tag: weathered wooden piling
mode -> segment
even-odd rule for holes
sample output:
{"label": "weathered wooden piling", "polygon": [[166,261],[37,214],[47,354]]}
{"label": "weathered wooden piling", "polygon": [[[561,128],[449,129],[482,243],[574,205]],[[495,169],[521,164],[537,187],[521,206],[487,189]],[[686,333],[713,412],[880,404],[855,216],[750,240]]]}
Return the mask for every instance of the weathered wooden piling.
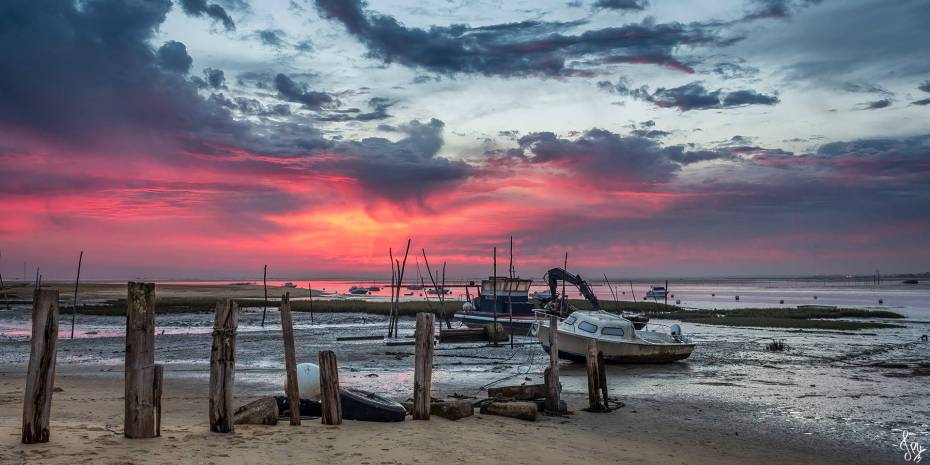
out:
{"label": "weathered wooden piling", "polygon": [[605,361],[603,352],[598,350],[597,355],[597,362],[599,378],[599,383],[601,388],[603,400],[603,404],[605,409],[609,409],[609,402],[608,404],[609,395],[607,383],[607,375]]}
{"label": "weathered wooden piling", "polygon": [[155,364],[154,389],[153,387],[154,395],[155,423],[155,436],[160,437],[162,418],[162,401],[164,369],[163,365]]}
{"label": "weathered wooden piling", "polygon": [[[299,393],[296,363],[296,359],[291,308],[289,300],[289,293],[285,293],[282,297],[280,307],[280,318],[284,342],[286,377],[285,392],[288,398],[289,405],[299,405]],[[301,425],[300,416],[299,408],[292,408],[290,411],[290,425]]]}
{"label": "weathered wooden piling", "polygon": [[27,371],[23,413],[22,443],[27,444],[48,442],[50,432],[49,427],[51,403],[54,385],[57,351],[58,321],[59,307],[58,302],[59,294],[58,290],[35,290],[33,299],[31,351]]}
{"label": "weathered wooden piling", "polygon": [[586,354],[587,381],[589,406],[588,410],[592,412],[600,412],[605,411],[605,405],[601,400],[601,381],[600,368],[598,362],[598,349],[596,341],[592,340],[588,343]]}
{"label": "weathered wooden piling", "polygon": [[547,392],[545,405],[547,413],[561,413],[560,404],[558,356],[558,340],[557,336],[558,324],[558,317],[555,315],[550,315],[549,324],[549,332],[548,336],[550,365],[547,373],[546,382]]}
{"label": "weathered wooden piling", "polygon": [[211,432],[229,433],[234,431],[234,417],[233,394],[235,363],[235,342],[238,323],[239,312],[237,303],[226,298],[217,302],[211,354],[209,403],[209,414],[210,428]]}
{"label": "weathered wooden piling", "polygon": [[146,283],[128,282],[125,366],[125,401],[124,434],[126,438],[155,438],[155,382],[154,345],[155,317],[155,283]]}
{"label": "weathered wooden piling", "polygon": [[414,420],[429,420],[431,404],[431,379],[433,352],[434,314],[429,313],[418,313],[416,319],[416,331],[414,387],[414,407],[412,415]]}
{"label": "weathered wooden piling", "polygon": [[[321,398],[321,419],[323,424],[328,425],[337,425],[341,424],[342,417],[340,393],[337,361],[335,353],[331,351],[320,351],[319,356]],[[292,410],[299,410],[292,407]]]}

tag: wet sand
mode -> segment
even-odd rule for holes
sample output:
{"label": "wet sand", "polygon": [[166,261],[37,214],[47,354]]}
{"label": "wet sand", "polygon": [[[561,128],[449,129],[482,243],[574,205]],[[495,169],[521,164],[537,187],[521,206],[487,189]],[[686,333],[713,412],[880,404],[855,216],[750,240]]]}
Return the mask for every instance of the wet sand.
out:
{"label": "wet sand", "polygon": [[[751,419],[740,419],[714,405],[666,405],[650,399],[626,398],[627,407],[605,415],[579,411],[585,400],[574,392],[566,396],[573,414],[563,417],[543,417],[535,423],[481,414],[455,422],[436,417],[431,420],[387,424],[346,421],[340,426],[322,426],[318,420],[307,420],[295,428],[283,421],[276,426],[238,426],[235,433],[226,435],[208,432],[206,400],[207,381],[167,372],[162,438],[129,441],[122,436],[123,401],[121,376],[86,375],[67,368],[56,377],[61,392],[54,393],[50,443],[32,445],[19,445],[23,373],[7,370],[0,371],[0,464],[36,463],[49,464],[196,463],[249,464],[262,463],[376,464],[425,463],[500,464],[625,463],[640,464],[831,464],[863,464],[896,463],[894,454],[848,447],[844,444],[751,427]],[[254,392],[238,393],[236,402],[246,402]]]}

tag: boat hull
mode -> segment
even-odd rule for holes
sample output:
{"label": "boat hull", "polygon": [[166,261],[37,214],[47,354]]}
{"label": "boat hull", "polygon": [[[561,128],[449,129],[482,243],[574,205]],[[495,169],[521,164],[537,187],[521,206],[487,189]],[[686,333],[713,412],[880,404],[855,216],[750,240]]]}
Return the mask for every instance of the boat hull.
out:
{"label": "boat hull", "polygon": [[[511,322],[510,314],[498,313],[496,321],[502,325],[509,333],[519,336],[529,335],[533,323],[538,320],[532,315],[514,315]],[[482,328],[494,322],[494,316],[492,312],[476,312],[458,313],[454,314],[454,319],[460,321],[470,328]]]}
{"label": "boat hull", "polygon": [[[618,342],[598,340],[598,348],[604,355],[605,362],[612,363],[632,363],[651,364],[668,363],[688,358],[694,350],[694,344],[660,344],[629,342]],[[575,361],[585,361],[588,343],[592,338],[560,331],[558,334],[559,358]],[[546,352],[549,352],[548,334],[549,326],[538,325],[537,336]]]}

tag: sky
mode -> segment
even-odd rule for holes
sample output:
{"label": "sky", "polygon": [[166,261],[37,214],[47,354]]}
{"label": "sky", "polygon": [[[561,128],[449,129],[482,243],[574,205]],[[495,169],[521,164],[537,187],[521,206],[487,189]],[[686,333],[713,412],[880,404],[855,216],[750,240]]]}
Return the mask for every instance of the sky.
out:
{"label": "sky", "polygon": [[411,259],[425,249],[433,266],[447,261],[450,279],[490,274],[493,247],[497,247],[503,272],[511,235],[518,274],[536,278],[568,256],[569,268],[590,275],[666,277],[919,272],[930,271],[930,4],[924,0],[393,0],[81,0],[37,0],[0,2],[0,270],[7,281],[40,271],[46,279],[73,279],[79,251],[85,251],[83,278],[255,278],[266,263],[273,277],[390,277],[389,247],[397,256],[411,238]]}

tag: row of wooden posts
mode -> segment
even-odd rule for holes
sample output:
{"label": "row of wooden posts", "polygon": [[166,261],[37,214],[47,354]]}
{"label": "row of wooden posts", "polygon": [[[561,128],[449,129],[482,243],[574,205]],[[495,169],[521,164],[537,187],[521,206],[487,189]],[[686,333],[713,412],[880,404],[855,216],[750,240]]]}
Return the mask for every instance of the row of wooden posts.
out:
{"label": "row of wooden posts", "polygon": [[[155,363],[155,283],[128,282],[125,369],[125,399],[124,436],[128,438],[150,438],[160,436],[162,417],[161,400],[164,383],[164,366]],[[22,443],[48,442],[51,405],[56,365],[59,305],[58,290],[36,289],[33,298],[31,351],[28,365],[23,414]],[[229,299],[221,299],[216,306],[210,362],[209,413],[210,431],[222,433],[232,433],[235,427],[233,397],[236,345],[239,311],[237,303]],[[416,318],[413,407],[412,416],[415,421],[430,419],[434,331],[434,314],[418,313]],[[290,424],[300,425],[299,396],[293,328],[289,296],[286,292],[280,302],[280,318],[284,342],[286,375],[285,390],[290,408]],[[338,425],[342,421],[336,354],[331,351],[322,351],[318,354],[321,394],[322,424]],[[590,411],[606,411],[607,391],[603,359],[593,344],[588,351],[588,375]],[[545,409],[552,413],[561,413],[557,331],[549,330],[550,362],[545,374],[546,388]],[[554,315],[550,317],[550,328],[556,328],[558,319]],[[603,403],[599,400],[598,390],[603,392]]]}

